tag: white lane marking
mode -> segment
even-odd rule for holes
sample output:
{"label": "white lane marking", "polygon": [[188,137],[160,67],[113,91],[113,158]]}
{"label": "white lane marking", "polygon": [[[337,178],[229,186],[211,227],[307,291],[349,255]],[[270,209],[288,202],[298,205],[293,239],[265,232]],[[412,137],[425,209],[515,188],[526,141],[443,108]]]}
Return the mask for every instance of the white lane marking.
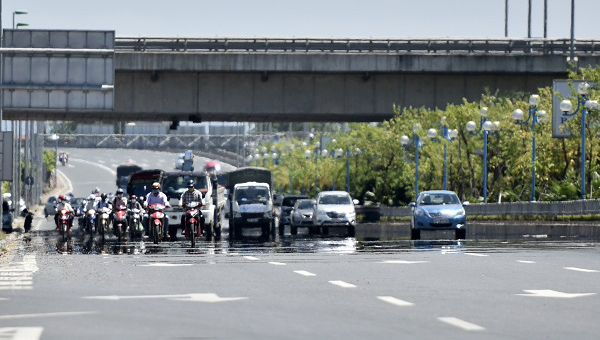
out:
{"label": "white lane marking", "polygon": [[356,286],[355,285],[342,281],[336,280],[334,281],[330,281],[328,282],[332,284],[344,288],[356,288]]}
{"label": "white lane marking", "polygon": [[415,304],[402,300],[401,300],[391,296],[378,296],[376,297],[380,300],[394,305],[403,307],[408,306],[412,306]]}
{"label": "white lane marking", "polygon": [[490,256],[486,254],[472,253],[463,253],[466,255],[474,256],[485,257]]}
{"label": "white lane marking", "polygon": [[316,276],[316,274],[306,271],[300,270],[299,271],[295,271],[293,272],[304,276]]}
{"label": "white lane marking", "polygon": [[521,260],[517,260],[517,262],[521,263],[532,264],[536,263],[535,261]]}
{"label": "white lane marking", "polygon": [[71,181],[61,170],[57,170],[58,172],[63,178],[67,183],[68,186],[67,191],[68,192],[73,192],[73,186]]}
{"label": "white lane marking", "polygon": [[551,290],[523,290],[528,294],[517,294],[515,295],[534,297],[539,297],[560,298],[571,298],[587,296],[596,295],[596,293],[567,293]]}
{"label": "white lane marking", "polygon": [[256,261],[260,259],[252,256],[244,256],[244,258],[249,260]]}
{"label": "white lane marking", "polygon": [[34,288],[31,286],[0,286],[0,290],[31,290]]}
{"label": "white lane marking", "polygon": [[593,273],[600,272],[597,270],[585,269],[581,268],[571,267],[564,267],[564,269],[576,271],[585,272]]}
{"label": "white lane marking", "polygon": [[116,171],[108,167],[101,164],[96,163],[81,159],[72,159],[73,161],[78,162],[79,162],[95,166],[103,169],[109,172],[113,175],[116,175]]}
{"label": "white lane marking", "polygon": [[0,301],[4,301],[9,300],[9,298],[0,298]]}
{"label": "white lane marking", "polygon": [[192,293],[190,294],[166,295],[150,295],[128,296],[94,296],[82,297],[85,299],[108,300],[116,301],[128,299],[166,299],[178,301],[184,301],[203,302],[212,303],[234,301],[249,299],[246,297],[220,297],[216,294],[212,293]]}
{"label": "white lane marking", "polygon": [[21,340],[37,340],[41,337],[44,327],[11,327],[9,328],[0,328],[0,339]]}
{"label": "white lane marking", "polygon": [[33,277],[29,276],[0,276],[0,282],[3,281],[31,281]]}
{"label": "white lane marking", "polygon": [[187,266],[191,266],[194,264],[182,264],[164,263],[149,263],[151,264],[139,265],[142,267],[174,267]]}
{"label": "white lane marking", "polygon": [[10,281],[4,282],[6,281],[0,281],[0,286],[25,286],[32,285],[33,282],[31,281]]}
{"label": "white lane marking", "polygon": [[83,311],[81,312],[66,312],[44,313],[28,314],[6,315],[0,315],[0,319],[4,320],[9,319],[20,319],[27,318],[50,317],[74,316],[83,315],[96,314],[99,312],[93,311]]}
{"label": "white lane marking", "polygon": [[438,317],[438,320],[459,328],[460,328],[466,331],[481,331],[486,329],[480,326],[460,319],[453,317]]}
{"label": "white lane marking", "polygon": [[412,264],[425,263],[429,263],[429,261],[415,261],[397,260],[389,260],[380,262],[377,263],[392,264]]}
{"label": "white lane marking", "polygon": [[102,160],[97,160],[99,163],[106,164],[106,162]]}
{"label": "white lane marking", "polygon": [[287,263],[277,262],[269,262],[269,264],[281,266],[285,266],[286,264]]}

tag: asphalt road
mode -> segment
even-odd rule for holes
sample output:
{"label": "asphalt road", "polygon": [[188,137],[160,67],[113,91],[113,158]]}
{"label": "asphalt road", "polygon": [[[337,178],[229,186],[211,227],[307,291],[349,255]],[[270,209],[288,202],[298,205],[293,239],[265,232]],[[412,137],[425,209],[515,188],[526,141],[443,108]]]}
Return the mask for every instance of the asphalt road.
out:
{"label": "asphalt road", "polygon": [[[102,339],[119,337],[137,339],[387,339],[395,338],[426,339],[597,339],[600,333],[600,260],[600,247],[597,243],[539,240],[420,240],[381,240],[363,241],[342,237],[285,236],[265,241],[252,234],[243,241],[229,242],[226,231],[222,240],[199,243],[194,250],[185,239],[156,246],[147,242],[118,243],[114,237],[105,240],[85,237],[76,232],[64,242],[48,221],[36,216],[33,232],[12,244],[9,253],[0,259],[0,339]],[[71,165],[61,169],[70,180],[76,195],[86,195],[97,185],[104,191],[114,190],[114,176],[110,171],[126,156],[125,151],[106,151],[71,150]],[[174,163],[175,156],[143,152],[139,161]]]}

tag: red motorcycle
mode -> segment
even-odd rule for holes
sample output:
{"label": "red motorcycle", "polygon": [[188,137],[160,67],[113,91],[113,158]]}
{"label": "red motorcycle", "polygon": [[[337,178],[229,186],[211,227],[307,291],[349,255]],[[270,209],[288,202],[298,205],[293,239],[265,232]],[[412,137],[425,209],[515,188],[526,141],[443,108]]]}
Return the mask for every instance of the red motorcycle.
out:
{"label": "red motorcycle", "polygon": [[150,235],[153,240],[154,244],[158,244],[160,241],[162,234],[163,236],[164,220],[165,216],[164,212],[165,206],[156,202],[155,204],[151,204],[148,208],[149,212],[148,222],[150,227]]}
{"label": "red motorcycle", "polygon": [[113,217],[113,231],[116,235],[120,241],[126,234],[127,236],[128,220],[127,207],[122,204],[117,206],[114,210]]}
{"label": "red motorcycle", "polygon": [[70,211],[66,209],[62,209],[59,211],[58,222],[58,228],[61,235],[63,239],[66,239],[69,233],[71,228],[70,223]]}
{"label": "red motorcycle", "polygon": [[191,202],[186,204],[186,223],[184,231],[186,238],[190,239],[192,247],[195,247],[196,241],[197,236],[202,233],[201,222],[203,217],[199,207],[200,204],[197,202]]}

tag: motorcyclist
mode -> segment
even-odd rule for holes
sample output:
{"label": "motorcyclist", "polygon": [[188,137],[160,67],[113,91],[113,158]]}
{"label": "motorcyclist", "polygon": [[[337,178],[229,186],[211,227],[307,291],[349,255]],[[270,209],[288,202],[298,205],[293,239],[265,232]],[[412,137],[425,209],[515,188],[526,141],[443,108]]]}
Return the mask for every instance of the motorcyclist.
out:
{"label": "motorcyclist", "polygon": [[[181,195],[180,200],[179,206],[185,208],[188,203],[194,202],[198,203],[198,208],[199,210],[203,203],[202,198],[202,193],[195,188],[195,184],[194,180],[190,179],[187,184],[188,190]],[[183,214],[181,218],[181,224],[185,231],[187,219],[187,214]],[[201,218],[201,229],[204,230],[204,220],[205,219]]]}
{"label": "motorcyclist", "polygon": [[[143,210],[142,203],[141,205],[138,201],[138,200],[136,195],[131,195],[130,198],[127,203],[127,208],[131,217],[132,213],[133,215],[132,211],[135,209],[138,209],[141,213]],[[137,225],[136,228],[137,230]]]}
{"label": "motorcyclist", "polygon": [[65,195],[61,194],[58,198],[58,201],[55,208],[55,217],[54,217],[57,231],[59,229],[59,225],[58,221],[59,215],[61,210],[67,210],[67,212],[69,216],[69,226],[72,227],[73,220],[74,216],[74,212],[72,207],[67,200]]}
{"label": "motorcyclist", "polygon": [[[106,193],[102,193],[100,196],[100,202],[99,200],[96,204],[96,208],[95,210],[99,212],[101,208],[107,208],[110,210],[112,210],[112,205],[110,201],[109,202],[108,197]],[[97,226],[96,227],[98,226],[99,218],[97,218],[96,221]],[[110,226],[110,216],[109,219],[108,223]]]}
{"label": "motorcyclist", "polygon": [[[160,183],[154,182],[152,185],[152,191],[148,194],[144,203],[144,207],[148,207],[153,204],[160,204],[166,207],[171,207],[167,197],[160,189],[161,188]],[[164,235],[166,238],[169,228],[169,222],[168,218],[163,218],[163,223]],[[148,234],[149,228],[149,217],[144,217],[144,225],[146,229],[146,234]]]}
{"label": "motorcyclist", "polygon": [[95,196],[97,198],[101,197],[100,196],[100,191],[98,187],[97,187],[93,190],[92,190],[91,194]]}
{"label": "motorcyclist", "polygon": [[118,188],[116,192],[116,195],[113,201],[113,205],[114,207],[118,207],[119,205],[123,205],[127,206],[127,201],[128,201],[126,197],[124,197],[124,192],[122,188]]}

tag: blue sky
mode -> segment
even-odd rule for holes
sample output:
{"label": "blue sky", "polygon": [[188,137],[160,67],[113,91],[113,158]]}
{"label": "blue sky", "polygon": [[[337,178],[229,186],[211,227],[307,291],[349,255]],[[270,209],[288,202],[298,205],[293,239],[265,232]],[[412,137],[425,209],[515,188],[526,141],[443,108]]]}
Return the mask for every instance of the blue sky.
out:
{"label": "blue sky", "polygon": [[[27,10],[30,14],[18,16],[15,21],[28,23],[32,29],[98,29],[115,30],[118,36],[192,36],[297,37],[403,38],[408,37],[486,37],[495,38],[504,36],[504,0],[332,0],[167,0],[2,0],[2,25],[6,28],[12,27],[12,13],[16,10]],[[600,0],[576,0],[576,38],[600,38],[600,27],[597,23],[600,10]],[[570,36],[570,0],[549,0],[548,38],[566,38]],[[527,36],[527,18],[528,0],[509,0],[509,37],[520,38]],[[543,37],[543,0],[533,0],[532,37]]]}

